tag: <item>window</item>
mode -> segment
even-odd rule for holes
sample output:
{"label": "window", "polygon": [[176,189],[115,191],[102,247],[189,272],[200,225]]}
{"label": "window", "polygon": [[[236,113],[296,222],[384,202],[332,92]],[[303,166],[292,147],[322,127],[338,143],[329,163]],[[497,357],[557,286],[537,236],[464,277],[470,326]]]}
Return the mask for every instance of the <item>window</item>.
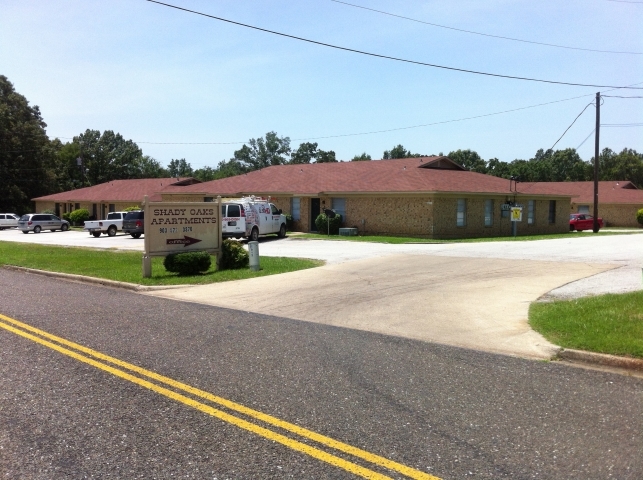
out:
{"label": "window", "polygon": [[466,224],[466,200],[464,199],[458,199],[457,202],[457,211],[456,226],[460,227],[464,227]]}
{"label": "window", "polygon": [[535,224],[535,201],[533,200],[529,200],[528,203],[527,221],[528,225],[532,225]]}
{"label": "window", "polygon": [[236,217],[241,217],[240,208],[240,206],[236,204],[229,204],[228,207],[227,213],[227,217],[233,217],[238,218]]}
{"label": "window", "polygon": [[109,204],[109,212],[115,212],[115,204]]}
{"label": "window", "polygon": [[343,220],[347,219],[346,218],[346,200],[343,198],[333,198],[332,201],[332,207],[331,207],[336,213],[341,215]]}
{"label": "window", "polygon": [[556,222],[556,201],[554,200],[550,200],[549,203],[549,213],[548,220],[550,224],[552,224]]}
{"label": "window", "polygon": [[214,197],[204,197],[204,202],[212,202],[214,201]]}
{"label": "window", "polygon": [[271,210],[272,215],[279,215],[280,213],[279,209],[273,204],[270,204]]}
{"label": "window", "polygon": [[578,213],[586,214],[590,214],[589,205],[579,205],[578,208]]}
{"label": "window", "polygon": [[291,214],[294,221],[299,221],[300,219],[301,203],[301,199],[297,197],[291,199]]}
{"label": "window", "polygon": [[75,210],[76,210],[80,209],[80,205],[79,203],[75,203]]}
{"label": "window", "polygon": [[485,200],[485,206],[484,225],[488,227],[489,227],[493,225],[493,218],[494,200],[490,199],[486,199],[488,200]]}

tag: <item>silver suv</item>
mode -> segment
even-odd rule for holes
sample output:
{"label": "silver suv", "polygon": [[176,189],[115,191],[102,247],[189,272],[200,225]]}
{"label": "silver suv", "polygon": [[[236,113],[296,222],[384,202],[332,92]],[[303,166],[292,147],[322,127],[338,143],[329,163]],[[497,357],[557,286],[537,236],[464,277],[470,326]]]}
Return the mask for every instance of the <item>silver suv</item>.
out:
{"label": "silver suv", "polygon": [[43,230],[50,230],[53,232],[57,230],[66,231],[69,229],[70,225],[68,221],[61,219],[55,215],[51,214],[26,214],[21,217],[18,223],[18,228],[25,234],[32,230],[35,233],[39,233]]}

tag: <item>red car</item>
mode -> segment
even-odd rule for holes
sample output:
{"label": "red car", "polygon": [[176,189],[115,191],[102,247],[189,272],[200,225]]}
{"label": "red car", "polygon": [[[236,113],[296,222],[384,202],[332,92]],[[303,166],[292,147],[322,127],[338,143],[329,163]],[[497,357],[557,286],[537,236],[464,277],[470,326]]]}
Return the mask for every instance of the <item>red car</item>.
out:
{"label": "red car", "polygon": [[[569,220],[570,231],[574,231],[593,230],[594,218],[592,215],[586,214],[577,213],[575,214],[570,214],[570,222]],[[598,218],[598,223],[599,229],[603,227],[603,223],[602,218]]]}

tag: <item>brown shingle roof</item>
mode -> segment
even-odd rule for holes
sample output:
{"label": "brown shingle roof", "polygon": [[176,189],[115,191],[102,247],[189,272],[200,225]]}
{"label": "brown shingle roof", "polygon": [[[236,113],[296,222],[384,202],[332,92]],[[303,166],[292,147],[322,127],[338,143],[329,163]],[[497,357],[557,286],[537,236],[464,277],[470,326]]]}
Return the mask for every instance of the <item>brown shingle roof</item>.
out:
{"label": "brown shingle roof", "polygon": [[[573,196],[572,202],[577,204],[582,203],[593,203],[594,187],[593,181],[586,181],[582,182],[540,182],[518,183],[518,193],[538,193],[545,191],[565,193]],[[632,204],[643,205],[643,190],[636,189],[636,186],[629,181],[600,181],[598,193],[599,195],[599,202],[603,204]]]}
{"label": "brown shingle roof", "polygon": [[[377,193],[395,194],[440,192],[445,193],[480,193],[511,194],[509,180],[474,172],[440,168],[426,168],[426,164],[434,161],[441,157],[423,157],[391,160],[285,165],[272,166],[245,174],[185,187],[177,187],[171,186],[163,189],[163,193],[182,192],[206,192],[213,195],[236,196],[243,194],[274,195],[278,194],[307,195],[360,193],[358,194]],[[543,191],[542,195],[555,193]],[[569,195],[564,192],[558,195]]]}
{"label": "brown shingle roof", "polygon": [[[188,176],[183,178],[161,178],[145,179],[115,180],[89,187],[82,188],[35,198],[31,200],[37,201],[70,202],[89,202],[93,203],[108,202],[125,202],[129,201],[137,203],[142,201],[145,195],[153,196],[153,195],[169,185],[184,184],[188,184],[199,181]],[[153,199],[160,200],[160,196]]]}

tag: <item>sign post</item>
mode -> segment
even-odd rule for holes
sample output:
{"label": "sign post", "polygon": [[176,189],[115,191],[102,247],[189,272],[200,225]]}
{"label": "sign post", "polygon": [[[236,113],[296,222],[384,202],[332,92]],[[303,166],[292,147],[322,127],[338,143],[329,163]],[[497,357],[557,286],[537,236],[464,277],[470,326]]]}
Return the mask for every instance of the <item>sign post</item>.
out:
{"label": "sign post", "polygon": [[221,198],[217,197],[217,202],[150,202],[145,195],[143,203],[145,228],[144,232],[143,277],[150,278],[152,273],[151,256],[166,256],[173,253],[179,253],[195,251],[205,251],[216,256],[218,265],[222,242],[221,222],[219,216]]}

